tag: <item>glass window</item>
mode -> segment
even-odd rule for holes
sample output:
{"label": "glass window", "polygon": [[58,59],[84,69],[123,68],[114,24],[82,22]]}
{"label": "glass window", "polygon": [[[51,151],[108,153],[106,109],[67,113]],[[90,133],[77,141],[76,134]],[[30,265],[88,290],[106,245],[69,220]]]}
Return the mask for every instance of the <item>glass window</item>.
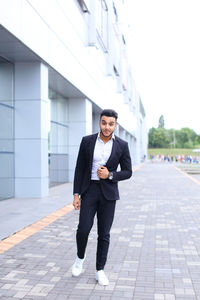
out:
{"label": "glass window", "polygon": [[0,102],[5,104],[13,106],[13,65],[10,63],[0,58]]}
{"label": "glass window", "polygon": [[49,94],[50,102],[50,121],[49,144],[49,170],[50,186],[51,186],[66,182],[68,181],[68,104],[67,100],[57,93],[51,90],[50,90]]}
{"label": "glass window", "polygon": [[13,89],[13,65],[5,60],[0,56],[0,200],[7,198],[14,197],[14,112]]}
{"label": "glass window", "polygon": [[97,37],[100,44],[105,52],[109,51],[108,50],[108,8],[107,4],[105,0],[96,0],[96,23]]}

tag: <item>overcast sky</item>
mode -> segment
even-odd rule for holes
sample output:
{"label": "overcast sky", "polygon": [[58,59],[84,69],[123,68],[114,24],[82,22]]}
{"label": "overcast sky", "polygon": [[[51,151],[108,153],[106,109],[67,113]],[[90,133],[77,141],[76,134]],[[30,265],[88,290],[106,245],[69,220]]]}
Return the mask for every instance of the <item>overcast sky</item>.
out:
{"label": "overcast sky", "polygon": [[128,11],[130,27],[129,46],[131,45],[131,52],[129,55],[132,61],[133,75],[136,83],[136,87],[140,95],[146,111],[148,128],[157,127],[160,115],[164,114],[165,123],[165,127],[179,129],[183,127],[190,127],[200,134],[200,0],[126,0],[130,6]]}

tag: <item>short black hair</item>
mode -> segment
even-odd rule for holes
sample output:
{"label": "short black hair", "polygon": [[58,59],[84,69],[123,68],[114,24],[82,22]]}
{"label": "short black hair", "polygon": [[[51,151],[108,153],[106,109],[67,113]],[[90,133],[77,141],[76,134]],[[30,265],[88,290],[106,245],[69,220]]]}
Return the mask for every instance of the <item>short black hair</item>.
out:
{"label": "short black hair", "polygon": [[111,109],[106,109],[102,110],[100,117],[100,120],[102,116],[113,117],[116,119],[117,122],[118,115],[119,114],[115,111]]}

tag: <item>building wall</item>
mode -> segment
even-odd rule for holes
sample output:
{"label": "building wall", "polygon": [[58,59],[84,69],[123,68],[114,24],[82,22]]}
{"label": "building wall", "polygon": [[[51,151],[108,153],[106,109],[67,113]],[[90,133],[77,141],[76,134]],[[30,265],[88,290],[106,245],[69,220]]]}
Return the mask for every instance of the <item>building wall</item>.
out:
{"label": "building wall", "polygon": [[[13,178],[15,186],[11,193],[17,197],[25,197],[29,196],[38,197],[48,195],[49,178],[52,185],[73,180],[74,168],[81,137],[98,131],[99,114],[102,108],[114,108],[119,114],[117,134],[129,142],[132,159],[134,164],[138,164],[140,160],[140,149],[139,145],[140,134],[145,135],[145,125],[141,131],[135,93],[135,85],[131,73],[126,52],[126,43],[119,24],[115,1],[109,0],[85,0],[84,12],[77,0],[42,0],[0,0],[0,57],[4,57],[13,64],[14,72],[14,104],[12,111],[15,117],[13,139],[15,143],[13,161],[15,172]],[[0,65],[0,72],[4,73],[3,78],[7,75]],[[121,1],[121,9],[125,4]],[[0,114],[4,110],[1,105]]]}
{"label": "building wall", "polygon": [[[41,58],[86,95],[87,98],[92,99],[95,103],[101,107],[108,104],[113,108],[122,112],[118,118],[126,130],[132,130],[131,122],[127,124],[127,119],[132,119],[133,117],[128,105],[124,105],[124,95],[117,93],[116,86],[116,79],[112,71],[108,72],[109,65],[113,65],[109,60],[110,55],[103,51],[95,36],[93,40],[92,46],[89,46],[89,40],[92,34],[88,27],[97,14],[91,4],[91,14],[81,12],[77,1],[73,0],[66,1],[62,0],[54,1],[17,0],[13,2],[12,0],[1,1],[0,19],[2,24],[6,28]],[[113,38],[120,33],[109,22],[108,30]],[[110,7],[109,14],[110,19],[112,15],[112,1],[107,1]],[[120,50],[121,44],[115,42],[115,47]],[[12,12],[10,7],[13,7]],[[92,2],[99,2],[97,0]]]}
{"label": "building wall", "polygon": [[14,88],[15,110],[15,124],[14,122],[15,130],[15,197],[28,197],[30,196],[35,197],[46,196],[48,192],[48,140],[48,68],[43,64],[39,62],[15,62]]}

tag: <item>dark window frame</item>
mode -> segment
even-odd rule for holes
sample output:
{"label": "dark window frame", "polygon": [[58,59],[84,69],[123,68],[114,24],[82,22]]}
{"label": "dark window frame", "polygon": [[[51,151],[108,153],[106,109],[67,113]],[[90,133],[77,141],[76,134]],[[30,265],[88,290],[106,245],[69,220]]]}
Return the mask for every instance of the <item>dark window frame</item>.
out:
{"label": "dark window frame", "polygon": [[85,13],[89,13],[89,10],[85,2],[83,1],[85,0],[77,0],[80,6],[82,11]]}

